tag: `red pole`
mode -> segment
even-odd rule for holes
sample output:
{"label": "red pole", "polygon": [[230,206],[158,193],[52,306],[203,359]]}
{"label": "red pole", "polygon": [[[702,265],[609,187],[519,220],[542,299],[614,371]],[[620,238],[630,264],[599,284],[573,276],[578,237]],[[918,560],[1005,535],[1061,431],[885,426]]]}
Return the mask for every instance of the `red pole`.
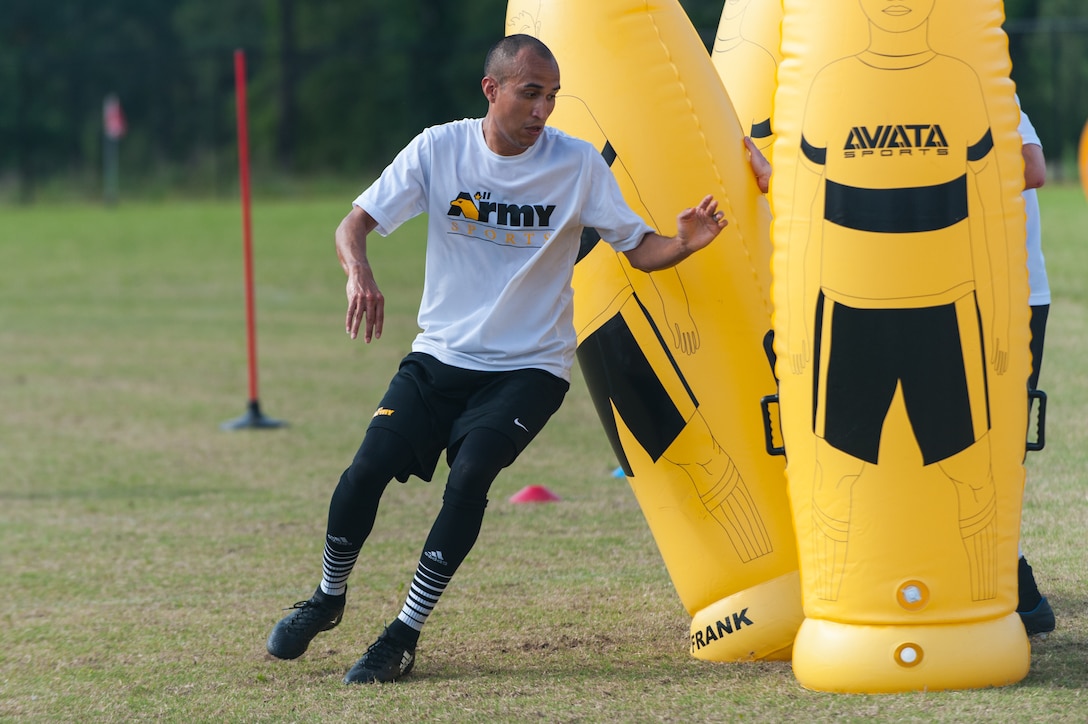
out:
{"label": "red pole", "polygon": [[249,392],[247,413],[240,418],[223,424],[223,429],[237,429],[247,427],[266,428],[283,426],[283,422],[265,417],[260,410],[258,390],[255,312],[250,185],[245,58],[243,49],[236,49],[234,55],[239,166],[243,224],[243,241]]}
{"label": "red pole", "polygon": [[236,48],[234,55],[239,166],[243,227],[243,244],[245,279],[245,294],[247,329],[247,340],[249,387],[249,403],[259,400],[258,387],[255,312],[252,258],[252,235],[248,135],[245,56],[243,50]]}

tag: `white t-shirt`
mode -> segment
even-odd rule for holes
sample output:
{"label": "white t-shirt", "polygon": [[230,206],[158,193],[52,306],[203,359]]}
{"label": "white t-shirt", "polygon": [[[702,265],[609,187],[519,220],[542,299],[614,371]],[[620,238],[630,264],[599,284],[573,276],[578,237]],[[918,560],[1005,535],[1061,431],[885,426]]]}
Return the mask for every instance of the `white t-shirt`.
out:
{"label": "white t-shirt", "polygon": [[407,220],[422,213],[429,214],[424,288],[417,320],[421,330],[411,347],[450,365],[475,370],[542,369],[569,381],[576,346],[571,282],[583,227],[593,227],[616,251],[632,250],[651,229],[626,203],[601,154],[589,144],[548,126],[533,146],[516,156],[499,156],[486,147],[480,119],[467,119],[427,128],[404,148],[376,181],[353,202],[376,219],[378,232],[385,237]]}
{"label": "white t-shirt", "polygon": [[[1029,304],[1033,306],[1050,304],[1051,298],[1042,245],[1041,216],[1036,189],[1025,189],[1023,195],[1027,220],[1027,262],[1029,274],[1029,285],[1030,289]],[[1031,144],[1042,146],[1041,141],[1027,114],[1021,109],[1018,131],[1024,145]]]}

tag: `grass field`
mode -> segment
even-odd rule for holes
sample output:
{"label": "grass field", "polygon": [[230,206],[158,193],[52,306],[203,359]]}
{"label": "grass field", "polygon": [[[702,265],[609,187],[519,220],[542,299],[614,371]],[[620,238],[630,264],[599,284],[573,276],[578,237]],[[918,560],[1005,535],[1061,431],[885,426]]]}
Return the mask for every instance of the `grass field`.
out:
{"label": "grass field", "polygon": [[[1078,187],[1049,187],[1040,192],[1053,297],[1042,385],[1050,397],[1048,448],[1029,457],[1023,538],[1026,552],[1058,616],[1058,631],[1033,645],[1032,669],[1023,683],[998,689],[894,695],[829,695],[802,690],[786,663],[710,664],[691,658],[686,647],[688,621],[629,487],[609,474],[615,463],[580,378],[542,438],[496,482],[482,537],[427,625],[413,676],[393,686],[344,687],[340,677],[397,611],[440,498],[441,482],[391,487],[351,584],[345,623],[318,638],[303,659],[283,663],[266,656],[264,640],[285,606],[310,595],[319,578],[325,511],[333,484],[353,453],[374,405],[413,336],[422,269],[421,224],[412,224],[370,249],[388,304],[384,338],[368,347],[343,335],[343,276],[332,249],[331,232],[348,207],[353,189],[340,200],[260,203],[254,209],[261,402],[266,414],[290,423],[282,430],[223,432],[219,423],[243,414],[247,397],[240,216],[234,203],[123,204],[115,209],[62,205],[0,209],[0,675],[0,721],[520,721],[569,722],[819,721],[1082,722],[1088,717],[1088,576],[1085,571],[1088,312],[1088,206]],[[544,484],[564,498],[557,504],[518,507],[506,499],[527,484]]]}

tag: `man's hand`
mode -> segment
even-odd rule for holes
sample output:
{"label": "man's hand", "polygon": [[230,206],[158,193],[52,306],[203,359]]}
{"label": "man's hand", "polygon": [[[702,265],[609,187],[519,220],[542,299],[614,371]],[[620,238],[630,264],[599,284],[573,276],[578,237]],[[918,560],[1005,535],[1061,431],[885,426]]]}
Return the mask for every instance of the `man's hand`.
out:
{"label": "man's hand", "polygon": [[364,341],[368,343],[375,339],[380,339],[384,320],[384,297],[377,285],[369,264],[355,266],[350,269],[346,289],[348,304],[346,316],[346,333],[355,340],[365,318]]}
{"label": "man's hand", "polygon": [[748,151],[750,164],[756,179],[757,184],[761,192],[765,194],[769,191],[769,185],[772,173],[772,166],[750,137],[745,136],[743,140]]}
{"label": "man's hand", "polygon": [[346,292],[348,303],[345,324],[347,334],[353,339],[357,338],[360,327],[365,319],[364,340],[368,343],[381,337],[384,319],[384,297],[378,287],[366,255],[366,237],[376,226],[376,221],[361,207],[353,207],[352,211],[342,220],[335,233],[335,241],[338,258],[347,277]]}
{"label": "man's hand", "polygon": [[677,233],[676,237],[687,255],[708,246],[728,223],[723,213],[718,210],[718,203],[712,195],[707,195],[696,207],[686,209],[677,216]]}
{"label": "man's hand", "polygon": [[723,213],[717,210],[717,202],[711,195],[707,195],[696,207],[686,209],[677,216],[678,231],[675,237],[664,237],[655,232],[648,232],[636,248],[624,252],[625,256],[634,268],[648,273],[672,267],[711,243],[728,223]]}

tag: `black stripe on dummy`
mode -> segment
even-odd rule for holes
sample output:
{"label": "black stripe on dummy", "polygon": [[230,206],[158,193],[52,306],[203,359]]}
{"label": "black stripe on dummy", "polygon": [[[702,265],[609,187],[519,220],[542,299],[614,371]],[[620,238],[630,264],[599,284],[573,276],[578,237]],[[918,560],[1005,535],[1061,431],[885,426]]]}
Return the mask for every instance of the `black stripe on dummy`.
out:
{"label": "black stripe on dummy", "polygon": [[[595,229],[587,227],[583,229],[580,242],[580,246],[576,261],[580,261],[591,252],[596,245],[601,239],[600,235]],[[606,141],[604,147],[601,152],[602,157],[610,168],[616,160],[617,155],[610,142]]]}
{"label": "black stripe on dummy", "polygon": [[802,134],[801,145],[804,155],[814,164],[822,166],[826,164],[826,147],[820,148],[813,146]]}
{"label": "black stripe on dummy", "polygon": [[771,137],[773,132],[770,118],[768,118],[763,121],[752,124],[750,131],[750,137],[753,139],[765,139]]}
{"label": "black stripe on dummy", "polygon": [[[618,461],[628,477],[635,477],[620,440],[616,414],[620,417],[638,443],[655,463],[681,433],[687,422],[664,386],[621,313],[617,313],[588,336],[577,348],[577,357],[593,403]],[[637,297],[633,297],[654,332],[694,406],[699,404],[662,339],[661,333]]]}
{"label": "black stripe on dummy", "polygon": [[839,184],[829,179],[826,181],[825,220],[840,226],[864,232],[887,233],[908,233],[933,231],[949,227],[967,218],[968,212],[968,198],[966,174],[946,183],[921,187],[880,189],[862,188]]}
{"label": "black stripe on dummy", "polygon": [[977,162],[987,155],[993,147],[993,139],[991,130],[988,129],[983,138],[977,143],[968,148],[968,160],[972,162]]}

